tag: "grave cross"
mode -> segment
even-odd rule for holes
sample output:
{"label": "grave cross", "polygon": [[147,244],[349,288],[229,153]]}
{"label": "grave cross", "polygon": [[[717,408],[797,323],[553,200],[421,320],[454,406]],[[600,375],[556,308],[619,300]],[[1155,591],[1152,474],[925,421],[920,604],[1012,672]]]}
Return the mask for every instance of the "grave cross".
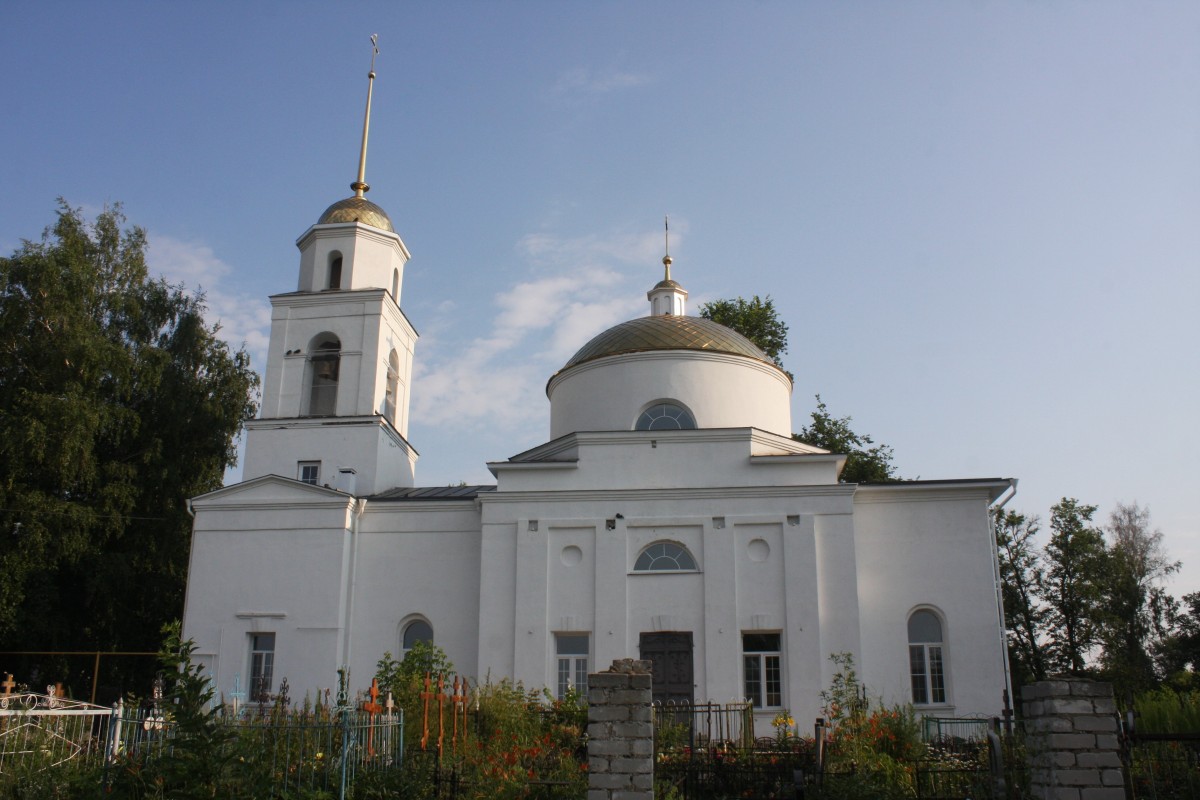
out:
{"label": "grave cross", "polygon": [[233,685],[233,689],[230,694],[232,701],[232,713],[236,718],[239,714],[240,708],[242,701],[246,698],[246,693],[240,689],[240,673],[235,673]]}
{"label": "grave cross", "polygon": [[460,687],[460,681],[458,676],[456,675],[453,681],[451,698],[452,726],[451,747],[452,751],[457,751],[459,729],[458,724],[459,716],[458,712],[464,701],[464,696],[465,680],[464,686]]}
{"label": "grave cross", "polygon": [[6,673],[6,680],[1,683],[0,684],[4,691],[2,697],[7,698],[13,694],[13,689],[15,688],[16,684],[11,673]]}
{"label": "grave cross", "polygon": [[419,695],[423,702],[423,731],[421,741],[421,749],[426,751],[429,737],[429,701],[435,696],[431,691],[431,679],[429,674],[427,673],[424,680],[424,690]]}
{"label": "grave cross", "polygon": [[367,749],[369,757],[374,757],[373,736],[375,729],[375,718],[384,708],[377,702],[379,694],[378,679],[373,679],[369,692],[370,702],[364,702],[361,707],[368,715],[368,738]]}
{"label": "grave cross", "polygon": [[439,764],[443,753],[445,728],[444,721],[445,695],[445,676],[439,673],[437,685],[438,690],[437,694],[438,698],[438,714],[439,734],[437,744],[437,748]]}

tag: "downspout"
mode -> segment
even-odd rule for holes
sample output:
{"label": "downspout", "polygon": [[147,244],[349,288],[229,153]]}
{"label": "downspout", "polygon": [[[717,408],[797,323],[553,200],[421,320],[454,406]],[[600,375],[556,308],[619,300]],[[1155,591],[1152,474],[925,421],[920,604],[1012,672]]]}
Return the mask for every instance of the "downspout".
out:
{"label": "downspout", "polygon": [[356,586],[357,563],[359,546],[358,542],[360,530],[360,519],[367,505],[367,498],[360,498],[355,500],[355,504],[351,524],[351,538],[350,573],[348,583],[346,603],[346,612],[344,624],[343,651],[342,663],[348,667],[351,655],[353,610]]}
{"label": "downspout", "polygon": [[[1000,573],[998,547],[995,541],[991,525],[991,516],[989,512],[989,536],[992,540],[990,544],[992,553],[994,581],[999,616],[1000,648],[1004,681],[1004,689],[1007,694],[1009,706],[1015,706],[1016,701],[1013,692],[1007,642],[1006,618],[1003,601],[1002,584]],[[1001,510],[1015,495],[1017,490],[1018,478],[1009,478],[1009,489],[989,509]]]}

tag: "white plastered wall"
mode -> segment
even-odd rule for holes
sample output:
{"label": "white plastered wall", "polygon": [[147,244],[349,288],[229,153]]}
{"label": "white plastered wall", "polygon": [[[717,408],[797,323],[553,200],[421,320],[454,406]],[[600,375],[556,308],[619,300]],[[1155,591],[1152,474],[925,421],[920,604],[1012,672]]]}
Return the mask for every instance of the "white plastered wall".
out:
{"label": "white plastered wall", "polygon": [[672,399],[691,411],[699,428],[753,427],[783,435],[791,435],[790,381],[778,368],[748,357],[700,351],[674,350],[616,355],[580,364],[552,378],[547,389],[551,402],[551,439],[579,431],[631,430],[641,412],[653,403]]}
{"label": "white plastered wall", "polygon": [[929,491],[889,491],[875,488],[855,495],[855,534],[863,648],[862,677],[869,687],[889,702],[911,701],[907,667],[907,618],[916,608],[931,608],[942,619],[947,668],[948,704],[928,709],[935,716],[993,715],[1001,709],[1004,678],[1000,624],[992,562],[995,550],[987,514],[989,496],[985,490]]}

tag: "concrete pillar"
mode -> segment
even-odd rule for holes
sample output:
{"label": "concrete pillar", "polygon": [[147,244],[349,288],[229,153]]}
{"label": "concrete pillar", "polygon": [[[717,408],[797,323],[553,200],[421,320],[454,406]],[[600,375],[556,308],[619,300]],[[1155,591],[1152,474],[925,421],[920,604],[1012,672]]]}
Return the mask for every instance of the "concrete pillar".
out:
{"label": "concrete pillar", "polygon": [[1040,800],[1125,800],[1125,795],[1112,684],[1072,678],[1048,680],[1025,686],[1021,692],[1028,739],[1032,795]]}
{"label": "concrete pillar", "polygon": [[653,765],[654,751],[652,717],[652,685],[651,662],[642,660],[618,659],[607,672],[588,674],[588,800],[653,800]]}

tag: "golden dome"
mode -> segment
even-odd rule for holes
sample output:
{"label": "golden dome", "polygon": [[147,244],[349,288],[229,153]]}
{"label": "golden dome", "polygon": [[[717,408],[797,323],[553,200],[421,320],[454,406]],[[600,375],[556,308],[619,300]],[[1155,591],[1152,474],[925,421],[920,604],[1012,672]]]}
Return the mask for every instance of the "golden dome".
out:
{"label": "golden dome", "polygon": [[637,318],[617,325],[599,334],[581,348],[567,363],[560,372],[589,361],[612,355],[661,350],[693,350],[740,355],[774,365],[770,358],[747,338],[727,327],[707,319],[687,316],[656,315]]}
{"label": "golden dome", "polygon": [[318,224],[357,222],[391,232],[395,232],[392,224],[386,212],[379,206],[361,197],[353,196],[334,203],[328,207],[318,220]]}

